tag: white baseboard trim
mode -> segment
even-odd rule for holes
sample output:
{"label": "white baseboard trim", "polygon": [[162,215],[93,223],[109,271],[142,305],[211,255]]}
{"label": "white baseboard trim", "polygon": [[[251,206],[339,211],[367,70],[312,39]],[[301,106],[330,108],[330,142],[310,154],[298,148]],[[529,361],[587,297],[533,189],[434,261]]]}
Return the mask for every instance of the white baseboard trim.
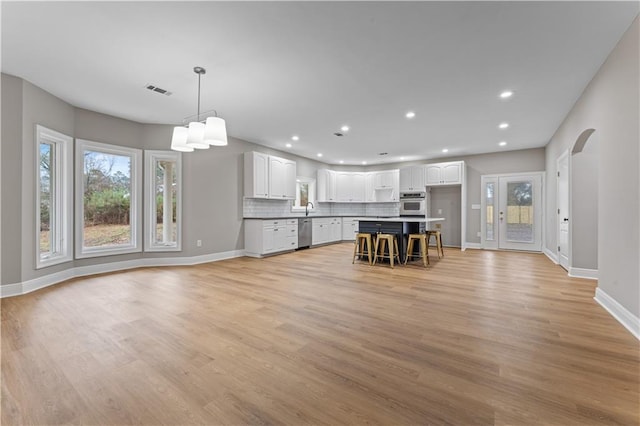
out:
{"label": "white baseboard trim", "polygon": [[618,302],[601,289],[596,287],[596,292],[594,300],[598,303],[629,331],[640,341],[640,319],[634,315]]}
{"label": "white baseboard trim", "polygon": [[598,278],[598,270],[594,269],[590,269],[570,267],[568,273],[569,276],[572,277],[588,279],[597,280]]}
{"label": "white baseboard trim", "polygon": [[543,248],[543,252],[554,264],[558,264],[559,263],[557,255],[557,253],[555,253],[549,250],[548,248],[544,247]]}
{"label": "white baseboard trim", "polygon": [[188,257],[143,258],[125,261],[75,267],[65,270],[22,282],[0,286],[0,298],[22,295],[68,280],[72,278],[118,271],[143,267],[176,266],[188,266],[245,256],[244,250],[233,250],[231,251]]}
{"label": "white baseboard trim", "polygon": [[480,243],[476,243],[466,242],[465,245],[467,249],[483,249],[482,244]]}

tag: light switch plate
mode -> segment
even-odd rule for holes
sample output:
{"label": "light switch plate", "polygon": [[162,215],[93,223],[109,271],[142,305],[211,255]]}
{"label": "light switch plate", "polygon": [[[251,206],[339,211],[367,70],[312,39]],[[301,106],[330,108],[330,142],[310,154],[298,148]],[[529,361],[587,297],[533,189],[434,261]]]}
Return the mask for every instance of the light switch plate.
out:
{"label": "light switch plate", "polygon": [[442,209],[438,209],[437,212],[438,215],[441,215],[442,213]]}

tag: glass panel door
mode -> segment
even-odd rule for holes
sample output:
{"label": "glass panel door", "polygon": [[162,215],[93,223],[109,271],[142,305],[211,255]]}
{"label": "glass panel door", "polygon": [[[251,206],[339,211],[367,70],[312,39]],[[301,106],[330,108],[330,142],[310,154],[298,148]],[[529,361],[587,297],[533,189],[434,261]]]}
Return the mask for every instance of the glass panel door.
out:
{"label": "glass panel door", "polygon": [[499,178],[499,189],[498,234],[499,248],[537,251],[541,251],[541,175],[531,176],[508,176]]}
{"label": "glass panel door", "polygon": [[498,177],[494,176],[481,176],[482,187],[481,212],[481,244],[483,248],[494,249],[498,249],[498,236],[499,232],[498,227]]}

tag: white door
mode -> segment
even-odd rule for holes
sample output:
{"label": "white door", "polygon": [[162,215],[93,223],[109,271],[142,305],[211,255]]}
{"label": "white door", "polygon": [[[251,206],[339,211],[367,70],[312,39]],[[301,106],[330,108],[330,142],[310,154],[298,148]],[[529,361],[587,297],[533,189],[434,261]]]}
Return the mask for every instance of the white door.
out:
{"label": "white door", "polygon": [[535,175],[516,175],[499,177],[498,210],[498,245],[500,249],[510,249],[532,251],[541,251],[542,227],[542,182],[542,178],[540,174]]}
{"label": "white door", "polygon": [[569,155],[567,151],[559,157],[557,161],[557,224],[558,258],[559,263],[564,269],[568,271],[569,265],[569,243],[570,239],[569,212]]}

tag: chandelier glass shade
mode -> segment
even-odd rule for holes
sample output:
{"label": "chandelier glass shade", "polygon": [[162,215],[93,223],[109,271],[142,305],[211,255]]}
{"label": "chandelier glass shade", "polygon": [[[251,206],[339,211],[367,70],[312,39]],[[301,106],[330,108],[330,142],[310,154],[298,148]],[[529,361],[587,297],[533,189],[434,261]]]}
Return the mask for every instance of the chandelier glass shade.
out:
{"label": "chandelier glass shade", "polygon": [[206,73],[205,69],[201,67],[195,67],[194,71],[198,76],[198,110],[196,120],[189,122],[188,126],[180,126],[174,127],[171,145],[172,150],[183,152],[191,152],[197,149],[207,149],[211,146],[225,146],[228,144],[225,120],[217,116],[217,112],[214,116],[207,117],[205,121],[200,121],[200,83],[201,75]]}

